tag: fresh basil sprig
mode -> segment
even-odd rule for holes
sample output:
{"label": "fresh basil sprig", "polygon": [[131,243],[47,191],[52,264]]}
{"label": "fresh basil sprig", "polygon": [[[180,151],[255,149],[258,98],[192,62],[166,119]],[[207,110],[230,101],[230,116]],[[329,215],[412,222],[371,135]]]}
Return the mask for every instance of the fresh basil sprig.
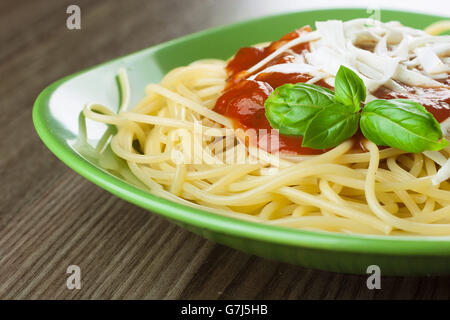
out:
{"label": "fresh basil sprig", "polygon": [[334,104],[334,93],[328,89],[314,85],[301,83],[295,84],[286,84],[275,89],[274,93],[270,95],[265,104],[267,118],[272,127],[278,129],[280,133],[287,135],[304,135],[308,124],[315,115],[324,108]]}
{"label": "fresh basil sprig", "polygon": [[265,102],[266,116],[272,127],[279,130],[281,134],[303,136],[302,146],[318,149],[332,148],[355,134],[359,125],[364,136],[378,145],[398,148],[408,152],[421,152],[427,150],[439,150],[447,146],[448,142],[444,139],[440,126],[432,114],[419,104],[410,100],[398,99],[387,100],[379,99],[368,102],[360,113],[361,105],[366,100],[366,89],[362,80],[351,69],[341,66],[336,76],[335,83],[335,92],[316,85],[299,83],[295,84],[288,84],[278,87]]}
{"label": "fresh basil sprig", "polygon": [[353,111],[353,106],[340,105],[336,105],[322,109],[310,122],[303,138],[302,146],[318,149],[330,148],[335,146],[341,142],[344,141],[355,134],[357,130],[360,116],[359,113]]}
{"label": "fresh basil sprig", "polygon": [[335,97],[336,101],[341,103],[345,105],[354,106],[354,112],[359,111],[361,106],[361,102],[364,102],[366,98],[366,88],[362,79],[357,76],[355,72],[344,66],[341,66],[336,75],[335,82]]}
{"label": "fresh basil sprig", "polygon": [[365,137],[380,146],[390,146],[410,152],[421,152],[427,150],[439,150],[447,146],[448,142],[444,139],[440,126],[432,114],[427,111],[423,106],[415,102],[404,99],[393,99],[389,100],[377,99],[366,104],[361,115],[360,128]]}

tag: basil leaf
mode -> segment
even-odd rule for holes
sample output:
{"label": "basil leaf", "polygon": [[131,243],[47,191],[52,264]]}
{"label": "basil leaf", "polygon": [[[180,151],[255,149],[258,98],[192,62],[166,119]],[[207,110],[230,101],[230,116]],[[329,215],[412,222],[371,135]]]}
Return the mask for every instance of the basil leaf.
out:
{"label": "basil leaf", "polygon": [[335,97],[336,101],[341,103],[345,105],[350,105],[354,106],[354,112],[359,111],[360,109],[361,102],[364,102],[366,98],[366,88],[361,78],[359,78],[357,74],[348,68],[341,65],[336,75],[335,82]]}
{"label": "basil leaf", "polygon": [[360,124],[361,130],[365,137],[380,146],[388,146],[415,153],[422,152],[426,150],[439,150],[447,146],[448,142],[444,139],[440,126],[432,114],[427,111],[423,106],[410,100],[402,99],[395,99],[387,100],[379,99],[366,104],[362,112]]}
{"label": "basil leaf", "polygon": [[278,129],[281,134],[290,135],[303,135],[310,120],[321,110],[325,107],[334,103],[333,98],[333,92],[325,88],[316,85],[301,83],[295,84],[286,84],[276,88],[272,94],[268,98],[265,103],[265,109],[266,117],[273,128]]}
{"label": "basil leaf", "polygon": [[355,112],[353,106],[347,106],[337,103],[321,110],[311,121],[308,126],[303,139],[302,146],[318,149],[324,149],[334,147],[355,134],[358,129],[360,114]]}

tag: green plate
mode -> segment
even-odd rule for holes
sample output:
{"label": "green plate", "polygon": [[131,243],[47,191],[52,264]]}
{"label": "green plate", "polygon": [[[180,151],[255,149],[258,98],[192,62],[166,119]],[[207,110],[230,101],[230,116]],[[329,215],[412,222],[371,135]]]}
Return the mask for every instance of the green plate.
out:
{"label": "green plate", "polygon": [[[120,67],[127,68],[131,84],[133,105],[143,97],[145,84],[152,82],[159,82],[163,75],[173,68],[204,58],[226,58],[232,55],[242,46],[273,40],[294,29],[307,24],[313,25],[316,20],[339,19],[345,20],[369,16],[364,9],[330,9],[291,13],[261,18],[208,30],[170,41],[106,63],[64,78],[47,87],[36,100],[33,111],[33,118],[36,129],[42,140],[53,153],[76,172],[108,191],[128,201],[165,217],[186,229],[222,244],[263,257],[322,270],[359,274],[365,274],[369,265],[379,265],[382,275],[405,275],[450,274],[450,237],[428,237],[418,236],[400,237],[351,235],[323,232],[303,231],[242,221],[187,207],[156,197],[124,179],[127,175],[119,174],[97,158],[93,149],[108,129],[106,125],[87,122],[87,139],[84,139],[84,121],[79,115],[84,105],[90,102],[101,103],[114,108],[118,107],[120,96],[115,75]],[[381,14],[382,21],[397,20],[411,27],[422,28],[445,17],[434,16],[415,13],[383,10]]]}

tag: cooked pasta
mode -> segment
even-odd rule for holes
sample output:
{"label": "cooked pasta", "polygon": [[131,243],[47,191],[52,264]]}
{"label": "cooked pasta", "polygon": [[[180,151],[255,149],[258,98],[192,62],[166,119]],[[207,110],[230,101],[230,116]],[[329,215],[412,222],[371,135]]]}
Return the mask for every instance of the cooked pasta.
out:
{"label": "cooked pasta", "polygon": [[[117,113],[102,105],[90,104],[84,108],[84,115],[90,119],[116,126],[118,130],[109,143],[116,156],[124,160],[133,174],[152,194],[189,206],[232,217],[276,226],[350,233],[382,235],[450,235],[450,146],[441,150],[413,153],[394,148],[380,147],[365,138],[349,139],[332,148],[319,152],[304,152],[294,149],[277,152],[254,143],[239,129],[250,129],[247,125],[217,109],[218,100],[242,81],[262,81],[261,75],[273,73],[302,75],[306,82],[334,86],[337,65],[348,65],[362,78],[367,88],[369,101],[379,96],[381,88],[389,89],[392,96],[404,94],[413,99],[403,88],[407,87],[435,88],[433,92],[439,91],[440,103],[448,112],[449,82],[450,37],[427,35],[422,31],[405,27],[395,22],[367,26],[368,20],[358,19],[347,22],[333,21],[317,23],[317,31],[298,32],[295,37],[272,43],[274,49],[255,63],[233,73],[229,67],[234,60],[202,60],[172,70],[157,84],[149,84],[146,88],[146,96],[130,110],[130,84],[124,69],[119,71],[119,81],[122,92],[122,104]],[[428,28],[429,33],[442,32],[449,22]],[[445,137],[448,133],[448,118],[444,117],[440,123]],[[295,58],[279,60],[287,52]],[[258,48],[268,48],[267,44]]]}

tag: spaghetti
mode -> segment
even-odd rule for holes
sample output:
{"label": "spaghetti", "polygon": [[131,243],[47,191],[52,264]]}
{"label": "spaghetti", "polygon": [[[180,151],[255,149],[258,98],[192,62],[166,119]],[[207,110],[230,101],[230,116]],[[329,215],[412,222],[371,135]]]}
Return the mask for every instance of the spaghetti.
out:
{"label": "spaghetti", "polygon": [[[124,160],[135,177],[155,195],[189,206],[223,215],[276,226],[361,234],[420,235],[450,235],[450,166],[449,162],[450,148],[415,154],[392,148],[381,148],[366,139],[354,137],[331,149],[313,153],[298,149],[289,141],[278,152],[253,142],[237,129],[252,129],[242,118],[231,116],[218,107],[219,100],[246,81],[258,81],[274,84],[277,79],[262,80],[269,73],[296,74],[298,82],[308,82],[333,87],[335,64],[346,64],[358,71],[369,89],[369,96],[376,97],[382,88],[388,88],[392,94],[411,94],[406,87],[428,87],[443,91],[436,95],[423,98],[445,107],[448,90],[449,38],[429,35],[394,23],[367,25],[369,21],[364,18],[343,23],[334,21],[318,23],[316,31],[304,29],[287,35],[278,42],[263,46],[252,52],[254,59],[238,68],[239,51],[232,61],[202,60],[170,71],[159,84],[149,84],[146,88],[146,95],[133,109],[129,110],[129,85],[125,70],[119,71],[119,81],[122,92],[122,104],[117,114],[100,104],[87,105],[83,112],[87,118],[116,126],[119,131],[112,137],[110,145],[115,155]],[[447,134],[448,119],[444,116],[441,122],[442,131]],[[322,62],[330,51],[334,54],[333,61]],[[431,29],[442,31],[442,23]],[[410,49],[413,41],[420,50]],[[255,122],[257,114],[253,113],[251,121]],[[269,129],[262,125],[253,129]]]}

